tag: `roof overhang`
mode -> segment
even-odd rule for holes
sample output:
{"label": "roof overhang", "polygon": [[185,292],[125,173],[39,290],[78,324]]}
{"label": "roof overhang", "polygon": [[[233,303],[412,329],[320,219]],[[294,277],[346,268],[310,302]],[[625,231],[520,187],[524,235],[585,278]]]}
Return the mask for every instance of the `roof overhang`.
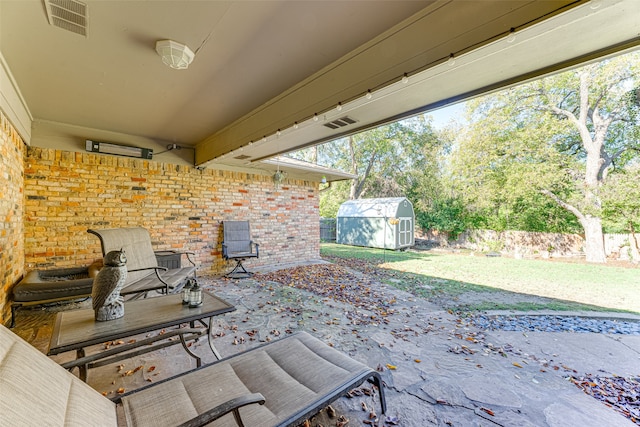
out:
{"label": "roof overhang", "polygon": [[[332,140],[515,84],[613,53],[636,47],[640,44],[640,0],[613,0],[608,2],[594,1],[576,6],[575,2],[534,2],[512,10],[510,2],[437,2],[395,28],[360,48],[197,145],[196,163],[202,165],[226,165],[258,163],[271,156]],[[417,37],[429,40],[422,49],[403,53],[407,56],[387,64],[377,60],[387,52],[412,43]],[[354,122],[334,129],[325,125],[344,117],[350,118]],[[553,5],[544,14],[538,8]],[[494,9],[494,15],[487,15],[485,8]]]}

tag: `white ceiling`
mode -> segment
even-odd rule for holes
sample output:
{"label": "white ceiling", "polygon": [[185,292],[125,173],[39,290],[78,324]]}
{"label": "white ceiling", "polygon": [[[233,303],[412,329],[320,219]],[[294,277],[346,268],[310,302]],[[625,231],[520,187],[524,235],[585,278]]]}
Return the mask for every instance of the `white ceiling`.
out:
{"label": "white ceiling", "polygon": [[[489,0],[381,1],[359,0],[329,1],[152,1],[88,1],[88,33],[86,37],[49,25],[43,3],[38,0],[0,0],[0,52],[33,120],[33,145],[61,144],[83,150],[85,138],[144,145],[145,140],[157,150],[172,142],[196,150],[192,161],[201,166],[269,168],[261,159],[299,147],[338,137],[369,126],[446,103],[554,69],[559,64],[585,58],[602,49],[613,51],[638,44],[640,0]],[[187,44],[197,55],[188,70],[173,70],[164,65],[153,47],[159,39],[171,39]],[[356,123],[332,131],[323,124],[346,115],[354,118]],[[505,43],[511,28],[515,30],[516,42]],[[450,53],[457,57],[453,67],[445,63]],[[407,73],[407,84],[400,80]],[[371,89],[371,100],[364,95]],[[335,108],[341,102],[342,112]]]}

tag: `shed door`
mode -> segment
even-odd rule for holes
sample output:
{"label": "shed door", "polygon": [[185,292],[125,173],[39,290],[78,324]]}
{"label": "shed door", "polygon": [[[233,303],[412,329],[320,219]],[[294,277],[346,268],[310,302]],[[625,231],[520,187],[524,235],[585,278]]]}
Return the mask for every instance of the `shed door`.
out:
{"label": "shed door", "polygon": [[410,246],[412,242],[412,234],[413,230],[412,225],[412,217],[402,217],[399,219],[398,232],[399,246]]}

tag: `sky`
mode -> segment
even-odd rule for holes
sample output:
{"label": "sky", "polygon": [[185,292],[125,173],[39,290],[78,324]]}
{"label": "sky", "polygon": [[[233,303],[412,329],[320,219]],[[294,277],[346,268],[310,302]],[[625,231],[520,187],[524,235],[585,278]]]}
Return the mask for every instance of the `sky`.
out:
{"label": "sky", "polygon": [[464,101],[459,103],[455,104],[425,113],[425,115],[432,117],[434,126],[438,129],[442,129],[449,123],[451,119],[456,119],[460,122],[463,122],[464,106]]}

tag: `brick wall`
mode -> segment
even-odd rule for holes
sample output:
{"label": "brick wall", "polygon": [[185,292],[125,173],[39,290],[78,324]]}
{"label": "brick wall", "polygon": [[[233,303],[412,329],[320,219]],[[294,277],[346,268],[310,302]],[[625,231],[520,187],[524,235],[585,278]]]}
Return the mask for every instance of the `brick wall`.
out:
{"label": "brick wall", "polygon": [[0,278],[2,285],[0,296],[0,323],[5,323],[5,319],[9,319],[10,311],[9,299],[12,287],[21,279],[24,271],[23,203],[23,160],[26,149],[23,141],[0,110],[0,215],[3,221],[0,225]]}
{"label": "brick wall", "polygon": [[270,176],[215,170],[199,170],[195,168],[130,158],[29,147],[25,163],[24,250],[27,270],[87,265],[101,257],[99,241],[96,236],[87,233],[86,229],[137,226],[146,227],[151,233],[154,250],[173,249],[195,251],[200,273],[224,271],[233,266],[221,259],[222,219],[250,220],[254,240],[260,244],[260,257],[246,262],[247,267],[319,258],[319,242],[318,185],[313,182],[289,180],[276,190]]}

